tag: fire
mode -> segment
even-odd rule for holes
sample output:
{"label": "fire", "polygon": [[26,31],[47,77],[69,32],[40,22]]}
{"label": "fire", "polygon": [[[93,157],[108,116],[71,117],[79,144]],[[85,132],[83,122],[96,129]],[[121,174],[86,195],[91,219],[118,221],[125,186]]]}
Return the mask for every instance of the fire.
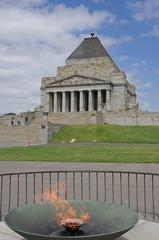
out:
{"label": "fire", "polygon": [[80,224],[81,226],[84,222],[88,222],[90,218],[90,216],[86,209],[84,209],[84,207],[81,209],[79,214],[77,214],[76,209],[70,205],[68,201],[62,199],[57,196],[56,191],[51,191],[51,193],[49,192],[44,193],[43,198],[45,200],[50,200],[53,206],[54,211],[55,209],[55,214],[57,222],[59,225],[63,225],[66,223],[70,222],[74,225],[75,220],[77,223],[79,219]]}
{"label": "fire", "polygon": [[88,222],[90,218],[90,216],[88,212],[87,212],[84,214],[80,215],[80,219],[84,222]]}

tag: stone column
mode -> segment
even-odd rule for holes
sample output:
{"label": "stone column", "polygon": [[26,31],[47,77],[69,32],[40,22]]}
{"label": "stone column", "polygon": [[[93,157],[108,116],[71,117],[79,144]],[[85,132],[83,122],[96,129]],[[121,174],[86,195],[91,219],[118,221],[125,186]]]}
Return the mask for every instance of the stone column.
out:
{"label": "stone column", "polygon": [[97,110],[97,111],[101,111],[102,109],[102,101],[101,94],[101,90],[98,90],[98,100],[97,107],[98,105]]}
{"label": "stone column", "polygon": [[50,112],[50,93],[46,93],[46,112]]}
{"label": "stone column", "polygon": [[107,90],[106,93],[106,110],[108,111],[112,110],[110,108],[110,90]]}
{"label": "stone column", "polygon": [[92,91],[90,89],[89,94],[89,96],[88,109],[89,112],[93,111],[92,100]]}
{"label": "stone column", "polygon": [[62,112],[66,112],[66,93],[64,92],[62,92]]}
{"label": "stone column", "polygon": [[57,92],[54,92],[54,112],[57,112]]}
{"label": "stone column", "polygon": [[75,101],[74,96],[74,91],[72,91],[71,94],[71,112],[74,112],[74,99]]}
{"label": "stone column", "polygon": [[83,111],[84,111],[83,104],[83,91],[80,91],[80,112]]}
{"label": "stone column", "polygon": [[53,112],[53,93],[51,93],[50,96],[50,112]]}

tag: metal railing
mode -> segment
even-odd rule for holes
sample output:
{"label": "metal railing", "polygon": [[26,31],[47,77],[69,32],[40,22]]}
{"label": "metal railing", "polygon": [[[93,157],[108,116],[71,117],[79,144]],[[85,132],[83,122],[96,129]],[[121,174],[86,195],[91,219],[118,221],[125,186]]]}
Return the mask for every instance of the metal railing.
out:
{"label": "metal railing", "polygon": [[56,192],[59,198],[71,200],[93,200],[109,202],[126,206],[135,210],[139,213],[139,217],[151,221],[159,222],[159,174],[138,172],[105,171],[45,171],[41,172],[25,172],[5,174],[0,174],[0,221],[12,209],[21,205],[45,200],[43,195],[47,192],[51,195],[53,188]]}

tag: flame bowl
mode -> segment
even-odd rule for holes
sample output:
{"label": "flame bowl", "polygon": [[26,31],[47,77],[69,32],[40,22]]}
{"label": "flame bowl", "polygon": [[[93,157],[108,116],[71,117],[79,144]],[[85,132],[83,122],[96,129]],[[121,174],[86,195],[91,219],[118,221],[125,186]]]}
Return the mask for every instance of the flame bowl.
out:
{"label": "flame bowl", "polygon": [[22,236],[29,240],[52,240],[56,239],[61,240],[67,239],[76,240],[78,239],[83,240],[111,240],[115,239],[123,234],[129,230],[137,223],[138,219],[136,212],[123,206],[119,206],[111,204],[107,204],[103,202],[91,201],[75,201],[77,200],[68,202],[75,208],[78,214],[83,207],[87,209],[90,215],[90,219],[88,223],[82,225],[79,231],[76,232],[76,234],[72,234],[66,231],[63,227],[58,225],[55,218],[55,214],[54,209],[51,203],[49,202],[27,205],[14,209],[4,218],[5,223],[13,230]]}

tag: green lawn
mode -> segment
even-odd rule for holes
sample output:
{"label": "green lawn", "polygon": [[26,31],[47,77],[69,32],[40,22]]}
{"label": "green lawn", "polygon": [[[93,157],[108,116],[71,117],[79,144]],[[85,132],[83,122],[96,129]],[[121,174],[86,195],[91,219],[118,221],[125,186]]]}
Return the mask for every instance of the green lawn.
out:
{"label": "green lawn", "polygon": [[[44,146],[24,147],[4,148],[0,148],[0,160],[34,161],[46,161],[71,162],[69,161],[78,162],[123,162],[127,163],[134,162],[140,162],[159,163],[159,145],[152,145],[159,142],[159,126],[128,126],[106,125],[79,125],[77,126],[65,126],[52,140],[53,143],[61,143],[63,140],[66,143],[70,142],[71,139],[75,138],[77,143],[76,144],[52,144]],[[101,143],[111,143],[109,144],[99,144]],[[147,145],[144,143],[150,143]],[[133,143],[137,143],[136,145]],[[128,143],[130,144],[123,144]]]}
{"label": "green lawn", "polygon": [[159,126],[128,126],[108,125],[78,125],[74,126],[66,126],[62,129],[60,131],[52,140],[53,143],[59,143],[63,141],[68,142],[70,142],[71,139],[75,138],[77,143],[78,142],[93,142],[93,141],[105,143],[159,143]]}
{"label": "green lawn", "polygon": [[70,161],[77,162],[113,162],[138,163],[140,162],[145,163],[159,163],[159,146],[151,145],[131,145],[121,146],[117,145],[115,146],[95,144],[75,145],[77,144],[71,145],[50,145],[44,146],[24,147],[0,148],[0,160],[7,160],[30,161],[51,161],[72,162]]}

